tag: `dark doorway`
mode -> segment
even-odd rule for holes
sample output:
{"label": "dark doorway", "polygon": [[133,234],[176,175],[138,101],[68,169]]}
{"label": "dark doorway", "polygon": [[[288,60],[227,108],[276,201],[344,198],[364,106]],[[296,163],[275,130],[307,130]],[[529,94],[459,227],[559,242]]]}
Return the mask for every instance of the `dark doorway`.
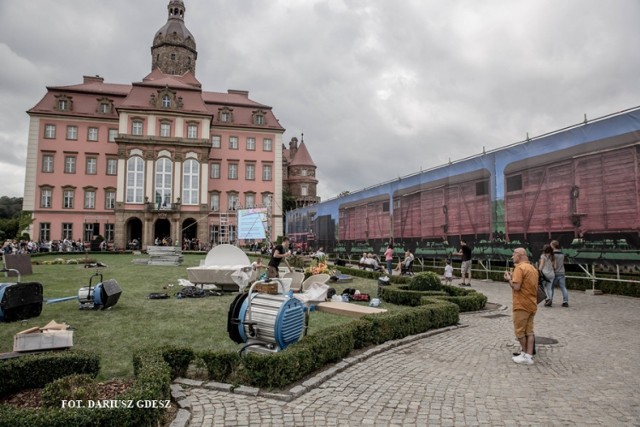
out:
{"label": "dark doorway", "polygon": [[183,239],[193,239],[197,237],[197,224],[196,220],[192,218],[188,218],[183,222],[182,227],[182,235]]}
{"label": "dark doorway", "polygon": [[141,249],[142,244],[143,226],[142,221],[136,217],[128,219],[126,226],[126,230],[127,248],[130,249],[137,250]]}
{"label": "dark doorway", "polygon": [[168,242],[171,238],[171,227],[169,219],[159,219],[155,221],[154,234],[154,242],[157,238],[161,242],[163,241]]}

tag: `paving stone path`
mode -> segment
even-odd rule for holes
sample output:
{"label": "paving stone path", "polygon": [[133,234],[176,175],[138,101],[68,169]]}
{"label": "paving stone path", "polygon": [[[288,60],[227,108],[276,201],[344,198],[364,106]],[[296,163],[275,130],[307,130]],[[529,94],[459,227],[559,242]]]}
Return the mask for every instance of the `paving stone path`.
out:
{"label": "paving stone path", "polygon": [[513,337],[510,288],[504,283],[473,281],[473,288],[486,294],[491,302],[503,305],[502,310],[461,315],[461,327],[391,348],[356,363],[289,401],[256,395],[232,393],[200,386],[174,385],[184,395],[185,409],[180,411],[173,425],[203,426],[220,425],[293,426],[350,426],[373,425],[410,426],[516,426],[529,425],[640,426],[640,299],[606,295],[594,296],[570,290],[570,308],[561,307],[560,293],[556,294],[556,306],[550,308],[539,306],[535,329],[538,336],[556,344],[539,344],[534,366],[517,365],[511,361],[511,353],[519,347]]}

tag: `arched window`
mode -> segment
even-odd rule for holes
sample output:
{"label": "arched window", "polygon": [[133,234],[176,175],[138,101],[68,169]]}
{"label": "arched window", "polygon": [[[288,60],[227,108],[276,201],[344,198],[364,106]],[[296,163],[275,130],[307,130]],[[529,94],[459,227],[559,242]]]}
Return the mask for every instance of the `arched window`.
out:
{"label": "arched window", "polygon": [[182,203],[185,205],[196,205],[199,203],[199,199],[198,195],[199,191],[200,165],[195,159],[187,159],[183,165],[183,190]]}
{"label": "arched window", "polygon": [[143,203],[144,179],[144,161],[140,156],[135,156],[127,159],[127,171],[126,194],[126,203]]}
{"label": "arched window", "polygon": [[161,158],[156,161],[155,170],[155,204],[157,209],[171,209],[172,185],[172,161],[167,158]]}

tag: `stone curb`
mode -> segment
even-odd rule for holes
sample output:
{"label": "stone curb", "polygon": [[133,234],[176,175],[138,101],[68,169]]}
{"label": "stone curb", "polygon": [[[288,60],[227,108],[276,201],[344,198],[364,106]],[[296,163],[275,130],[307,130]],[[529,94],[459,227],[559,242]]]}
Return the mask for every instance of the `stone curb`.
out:
{"label": "stone curb", "polygon": [[[287,390],[279,392],[270,392],[247,386],[241,386],[234,388],[232,384],[216,382],[207,382],[181,378],[175,379],[172,388],[172,397],[175,384],[180,384],[190,387],[197,387],[252,396],[256,396],[288,402],[297,398],[348,368],[371,357],[391,349],[411,344],[416,341],[426,338],[462,328],[468,327],[468,325],[457,324],[396,340],[388,341],[357,355],[348,357],[324,370],[317,372],[314,376]],[[188,401],[188,406],[182,407],[181,403],[189,399],[182,399],[177,401],[181,408],[174,422],[178,420],[182,411],[189,412],[189,420],[192,414],[186,409],[191,407]],[[474,314],[505,310],[508,306],[501,306],[496,309],[462,313],[463,314]],[[185,424],[176,424],[172,423],[169,427],[181,427]],[[179,391],[183,396],[182,386]]]}

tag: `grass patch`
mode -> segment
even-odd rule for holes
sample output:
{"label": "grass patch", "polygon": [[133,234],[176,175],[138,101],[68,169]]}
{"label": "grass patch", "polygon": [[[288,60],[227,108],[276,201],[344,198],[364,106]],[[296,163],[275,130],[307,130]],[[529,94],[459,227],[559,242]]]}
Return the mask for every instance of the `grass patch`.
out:
{"label": "grass patch", "polygon": [[[44,305],[41,316],[21,322],[0,323],[0,352],[11,352],[13,347],[13,337],[15,333],[33,326],[43,326],[53,319],[59,322],[65,322],[74,328],[74,348],[99,353],[101,369],[98,379],[102,380],[117,377],[133,377],[132,356],[137,349],[167,345],[190,347],[195,350],[234,351],[241,348],[227,337],[227,313],[235,294],[229,293],[219,297],[177,299],[174,295],[179,290],[178,279],[187,277],[186,268],[199,265],[207,254],[186,254],[182,266],[157,266],[135,265],[130,262],[135,258],[146,258],[146,255],[108,255],[92,254],[91,257],[109,266],[100,269],[104,280],[115,279],[123,291],[117,304],[108,310],[79,310],[77,300]],[[65,265],[33,265],[34,275],[21,277],[24,282],[42,282],[45,299],[76,296],[80,287],[88,286],[90,277],[97,269],[85,269],[81,264]],[[315,334],[322,329],[351,322],[351,318],[314,311],[310,315],[309,334]],[[377,290],[377,281],[356,277],[353,282],[336,286],[338,293],[347,288],[354,288],[375,297]],[[33,258],[40,262],[57,258],[78,258],[78,254],[62,255],[57,254]],[[164,300],[150,300],[146,297],[152,292],[167,292],[172,298]],[[393,312],[405,308],[384,303],[381,307]],[[4,278],[3,282],[13,282],[16,278]],[[169,284],[176,284],[173,288],[162,288]],[[94,277],[94,286],[99,281]]]}

